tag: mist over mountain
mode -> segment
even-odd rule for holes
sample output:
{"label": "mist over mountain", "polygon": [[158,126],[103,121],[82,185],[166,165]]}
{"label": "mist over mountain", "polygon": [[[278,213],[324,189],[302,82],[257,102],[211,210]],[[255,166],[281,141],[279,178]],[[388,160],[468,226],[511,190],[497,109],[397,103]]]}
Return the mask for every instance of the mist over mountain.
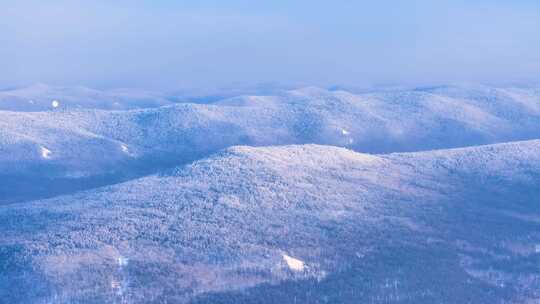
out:
{"label": "mist over mountain", "polygon": [[0,109],[7,111],[15,111],[28,112],[45,111],[60,108],[68,108],[73,110],[82,109],[124,110],[142,108],[152,108],[167,105],[173,103],[161,94],[148,91],[132,89],[118,89],[106,91],[101,91],[80,86],[76,87],[57,87],[44,84],[36,84],[31,86],[8,89],[0,91]]}

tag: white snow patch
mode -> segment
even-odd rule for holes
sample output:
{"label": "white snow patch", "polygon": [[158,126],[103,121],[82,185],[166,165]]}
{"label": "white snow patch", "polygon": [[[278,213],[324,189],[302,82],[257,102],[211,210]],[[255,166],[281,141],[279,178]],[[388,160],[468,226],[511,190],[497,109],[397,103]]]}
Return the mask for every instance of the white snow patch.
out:
{"label": "white snow patch", "polygon": [[125,153],[129,153],[129,147],[127,145],[123,144],[121,144],[121,150]]}
{"label": "white snow patch", "polygon": [[305,263],[302,261],[285,254],[282,255],[282,256],[284,260],[287,264],[289,268],[290,269],[294,271],[300,272],[304,270],[305,268]]}
{"label": "white snow patch", "polygon": [[48,149],[44,147],[40,147],[41,157],[45,159],[49,159],[52,157],[50,156],[52,152]]}
{"label": "white snow patch", "polygon": [[111,289],[115,291],[117,295],[122,296],[124,293],[124,287],[122,283],[123,282],[118,281],[116,278],[112,278],[111,281]]}
{"label": "white snow patch", "polygon": [[353,144],[354,143],[354,139],[350,137],[351,133],[351,132],[345,129],[341,129],[341,133],[345,138],[346,140],[346,144],[349,145]]}
{"label": "white snow patch", "polygon": [[228,205],[229,207],[236,208],[240,209],[244,207],[241,202],[239,198],[235,195],[223,195],[219,197],[218,202],[220,204]]}
{"label": "white snow patch", "polygon": [[58,100],[53,100],[51,104],[53,108],[56,108],[60,106],[60,104]]}
{"label": "white snow patch", "polygon": [[129,261],[129,259],[123,256],[119,256],[117,259],[118,266],[123,267],[128,265]]}

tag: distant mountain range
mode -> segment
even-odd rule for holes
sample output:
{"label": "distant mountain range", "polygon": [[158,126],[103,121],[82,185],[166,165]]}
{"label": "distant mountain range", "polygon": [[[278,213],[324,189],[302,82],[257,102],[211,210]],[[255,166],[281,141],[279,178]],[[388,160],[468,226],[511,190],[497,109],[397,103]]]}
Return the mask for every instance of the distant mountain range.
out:
{"label": "distant mountain range", "polygon": [[[91,109],[120,110],[157,107],[173,103],[161,94],[149,91],[130,89],[122,89],[103,91],[88,88],[79,86],[75,87],[56,87],[43,84],[38,84],[27,87],[15,88],[4,90],[0,90],[0,110],[29,112],[34,111],[45,111],[60,107],[66,109]],[[58,105],[54,108],[53,101],[58,101]]]}
{"label": "distant mountain range", "polygon": [[481,86],[447,86],[416,89],[398,89],[356,94],[340,90],[329,90],[311,87],[281,92],[268,96],[239,96],[207,103],[171,102],[176,98],[155,93],[128,90],[98,91],[80,87],[64,88],[37,85],[33,87],[0,91],[0,178],[5,182],[0,185],[0,203],[8,203],[66,193],[122,181],[152,173],[165,168],[186,163],[234,145],[260,146],[298,144],[319,144],[346,147],[358,152],[381,153],[430,150],[540,138],[540,90],[532,88],[496,88]]}

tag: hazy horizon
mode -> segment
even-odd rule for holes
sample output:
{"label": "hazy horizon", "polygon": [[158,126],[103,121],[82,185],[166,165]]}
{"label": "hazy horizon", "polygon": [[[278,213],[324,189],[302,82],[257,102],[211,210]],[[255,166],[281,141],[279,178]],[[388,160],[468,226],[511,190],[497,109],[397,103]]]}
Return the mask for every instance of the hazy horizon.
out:
{"label": "hazy horizon", "polygon": [[61,1],[42,3],[35,1],[20,1],[5,6],[0,14],[0,65],[3,71],[0,81],[0,87],[45,83],[64,86],[79,85],[100,88],[131,87],[159,90],[183,88],[207,88],[256,85],[262,83],[278,83],[288,85],[346,86],[413,85],[465,82],[469,83],[538,82],[540,77],[540,37],[536,32],[540,27],[540,4],[533,1],[516,1],[509,3],[490,1],[477,1],[470,3],[463,1],[380,1],[376,4],[341,2],[330,5],[320,1],[274,2],[253,4],[243,1],[230,1],[225,4],[214,1],[106,2]]}

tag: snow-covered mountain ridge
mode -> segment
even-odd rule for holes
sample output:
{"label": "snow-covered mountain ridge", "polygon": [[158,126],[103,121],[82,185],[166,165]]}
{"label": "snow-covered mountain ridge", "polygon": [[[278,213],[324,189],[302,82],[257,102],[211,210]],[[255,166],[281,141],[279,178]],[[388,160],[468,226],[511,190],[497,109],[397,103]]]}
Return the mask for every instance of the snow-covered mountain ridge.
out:
{"label": "snow-covered mountain ridge", "polygon": [[234,303],[261,300],[285,302],[296,296],[302,302],[357,303],[358,299],[374,303],[467,303],[533,303],[540,298],[540,201],[540,140],[448,150],[380,155],[361,154],[344,148],[313,145],[270,147],[233,147],[188,165],[129,182],[51,199],[0,207],[0,227],[4,234],[0,241],[0,297],[13,303],[29,301],[78,302],[165,302]]}
{"label": "snow-covered mountain ridge", "polygon": [[[88,109],[79,109],[67,106],[40,112],[24,112],[0,111],[0,160],[1,178],[15,182],[0,187],[4,203],[42,196],[42,191],[35,188],[35,173],[46,180],[50,189],[61,183],[63,189],[85,189],[84,184],[95,185],[117,182],[204,157],[221,149],[236,145],[260,146],[311,143],[347,147],[359,152],[380,153],[428,150],[540,138],[540,93],[534,89],[506,89],[483,87],[441,87],[420,90],[388,91],[354,94],[348,92],[309,88],[289,91],[272,96],[243,96],[206,104],[182,103],[159,107],[122,111],[99,110],[91,103],[82,102]],[[30,189],[35,195],[27,196],[16,189]]]}

